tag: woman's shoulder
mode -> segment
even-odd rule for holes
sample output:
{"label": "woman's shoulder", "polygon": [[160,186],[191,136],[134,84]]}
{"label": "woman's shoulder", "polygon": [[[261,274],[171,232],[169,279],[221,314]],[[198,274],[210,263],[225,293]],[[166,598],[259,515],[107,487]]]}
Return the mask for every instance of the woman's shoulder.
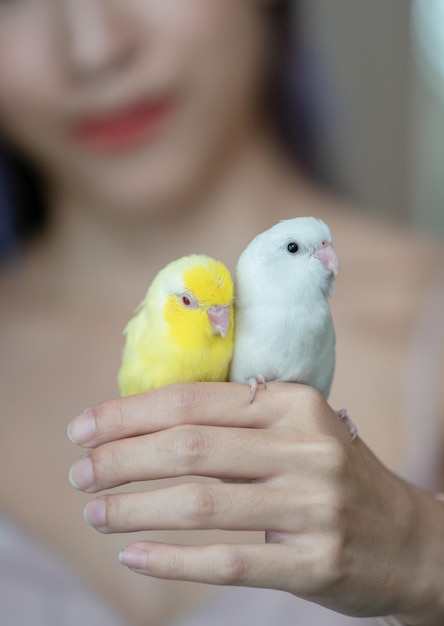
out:
{"label": "woman's shoulder", "polygon": [[351,315],[353,311],[370,325],[388,329],[404,330],[407,334],[417,323],[428,297],[444,274],[444,247],[442,243],[423,233],[416,232],[404,225],[399,225],[360,213],[353,214],[348,208],[338,211],[332,222],[335,233],[335,240],[339,257],[342,262],[337,288],[337,292],[343,302],[348,308]]}
{"label": "woman's shoulder", "polygon": [[365,209],[306,181],[293,186],[284,200],[282,213],[279,218],[284,219],[302,215],[311,215],[323,219],[329,226],[333,236],[334,245],[340,261],[340,271],[336,285],[335,306],[343,302],[348,309],[350,316],[354,312],[365,319],[370,313],[375,322],[382,317],[387,321],[395,317],[412,320],[417,314],[429,290],[444,271],[444,238],[440,240],[409,227],[405,221],[396,222],[369,209]]}
{"label": "woman's shoulder", "polygon": [[444,272],[444,238],[440,239],[412,228],[404,221],[396,222],[368,210],[352,205],[338,197],[312,188],[307,194],[305,206],[308,213],[324,220],[331,229],[335,246],[340,262],[340,272],[337,282],[337,291],[350,307],[356,307],[362,315],[367,310],[375,315],[379,309],[387,319],[394,315],[405,319],[412,315],[416,315],[429,291]]}

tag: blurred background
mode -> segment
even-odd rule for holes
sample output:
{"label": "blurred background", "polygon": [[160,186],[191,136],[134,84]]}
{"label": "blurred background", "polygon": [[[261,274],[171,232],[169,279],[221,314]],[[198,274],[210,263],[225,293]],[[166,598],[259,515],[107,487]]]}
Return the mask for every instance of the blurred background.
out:
{"label": "blurred background", "polygon": [[305,44],[311,52],[321,80],[328,83],[324,93],[330,93],[330,100],[323,105],[323,137],[319,146],[322,168],[328,180],[364,209],[375,212],[388,219],[408,224],[442,237],[444,230],[444,0],[310,0],[301,0],[301,22]]}
{"label": "blurred background", "polygon": [[[389,220],[429,232],[441,239],[444,235],[444,0],[311,0],[299,0],[297,20],[311,86],[315,93],[317,137],[316,158],[318,169],[326,181],[360,207]],[[8,191],[2,181],[0,172],[0,253],[12,244]]]}

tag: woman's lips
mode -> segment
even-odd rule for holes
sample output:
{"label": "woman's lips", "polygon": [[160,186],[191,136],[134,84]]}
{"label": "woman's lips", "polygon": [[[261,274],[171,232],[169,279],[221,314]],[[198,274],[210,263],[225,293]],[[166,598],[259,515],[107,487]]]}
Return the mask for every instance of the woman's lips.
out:
{"label": "woman's lips", "polygon": [[129,149],[151,138],[163,124],[171,112],[173,105],[172,100],[161,100],[154,102],[146,103],[139,103],[112,113],[88,117],[81,120],[74,125],[73,134],[78,141],[98,151],[109,152],[115,152]]}

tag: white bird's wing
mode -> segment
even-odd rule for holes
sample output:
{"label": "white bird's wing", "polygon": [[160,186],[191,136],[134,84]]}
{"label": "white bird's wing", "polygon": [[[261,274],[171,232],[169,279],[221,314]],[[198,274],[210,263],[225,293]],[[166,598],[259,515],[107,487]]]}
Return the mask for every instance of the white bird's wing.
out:
{"label": "white bird's wing", "polygon": [[246,383],[250,378],[256,378],[261,374],[267,381],[276,380],[297,382],[310,385],[318,389],[327,398],[329,393],[335,366],[335,333],[328,305],[318,307],[315,315],[308,316],[304,308],[289,310],[284,310],[280,307],[262,306],[250,306],[237,312],[235,330],[235,347],[230,372],[230,381]]}

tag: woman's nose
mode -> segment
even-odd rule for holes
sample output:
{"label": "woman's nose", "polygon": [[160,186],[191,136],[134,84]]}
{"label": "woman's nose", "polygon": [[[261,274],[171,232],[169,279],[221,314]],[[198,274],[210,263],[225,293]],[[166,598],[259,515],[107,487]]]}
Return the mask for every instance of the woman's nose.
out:
{"label": "woman's nose", "polygon": [[137,16],[133,14],[132,3],[128,3],[124,0],[62,0],[61,6],[64,12],[63,17],[65,27],[63,44],[67,63],[72,73],[81,78],[85,79],[91,77],[97,78],[98,74],[105,73],[125,63],[137,50],[139,41],[139,29]]}

